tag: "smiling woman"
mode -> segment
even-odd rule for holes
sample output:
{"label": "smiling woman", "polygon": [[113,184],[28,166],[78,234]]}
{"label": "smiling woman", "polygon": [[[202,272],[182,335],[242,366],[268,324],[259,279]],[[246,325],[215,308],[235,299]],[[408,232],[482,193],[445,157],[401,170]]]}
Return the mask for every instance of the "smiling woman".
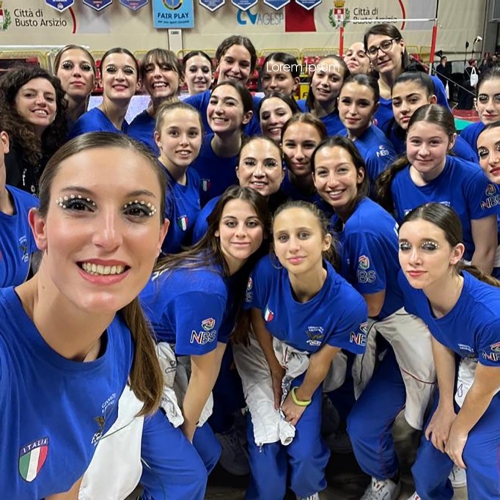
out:
{"label": "smiling woman", "polygon": [[66,104],[63,91],[58,78],[52,76],[43,69],[38,67],[25,67],[10,70],[0,79],[0,113],[5,120],[5,130],[10,136],[10,149],[5,159],[7,172],[7,184],[34,194],[38,192],[38,181],[49,158],[64,142],[66,134]]}
{"label": "smiling woman", "polygon": [[452,498],[453,490],[447,478],[454,465],[466,469],[468,498],[493,498],[498,495],[499,471],[495,464],[500,443],[497,424],[500,413],[500,357],[499,353],[500,317],[497,305],[500,300],[500,282],[463,263],[462,258],[465,250],[459,216],[450,208],[440,203],[428,203],[418,207],[406,216],[399,229],[399,259],[401,266],[400,282],[408,312],[419,317],[427,324],[432,335],[433,355],[438,377],[439,388],[412,471],[417,494],[424,498]]}
{"label": "smiling woman", "polygon": [[147,145],[155,155],[159,156],[159,150],[154,138],[155,120],[156,114],[160,105],[165,101],[173,101],[177,100],[179,88],[183,81],[184,76],[182,67],[176,55],[171,51],[159,48],[155,48],[146,53],[141,62],[141,78],[143,86],[146,91],[151,97],[150,105],[132,121],[128,129],[127,133],[132,137]]}
{"label": "smiling woman", "polygon": [[85,113],[76,121],[69,134],[69,139],[88,132],[97,131],[116,132],[114,133],[127,132],[128,124],[125,120],[125,116],[132,98],[140,86],[139,73],[139,65],[133,54],[125,48],[114,48],[107,51],[101,59],[101,82],[103,89],[103,101],[99,106]]}
{"label": "smiling woman", "polygon": [[[30,211],[29,220],[37,246],[43,254],[39,270],[33,278],[16,288],[3,289],[0,294],[0,359],[2,364],[0,402],[5,411],[0,423],[2,434],[9,437],[0,450],[0,460],[4,467],[3,493],[9,498],[50,498],[53,494],[77,490],[80,478],[88,467],[98,442],[116,418],[118,399],[129,379],[131,388],[143,403],[142,414],[150,413],[159,406],[162,376],[148,328],[140,310],[136,297],[149,278],[168,225],[163,219],[164,179],[162,170],[144,148],[125,136],[113,134],[88,134],[64,145],[49,162],[40,182],[40,208]],[[123,175],[116,176],[115,166],[118,161]],[[39,400],[51,401],[50,405],[38,405]],[[54,420],[54,414],[68,417]]]}

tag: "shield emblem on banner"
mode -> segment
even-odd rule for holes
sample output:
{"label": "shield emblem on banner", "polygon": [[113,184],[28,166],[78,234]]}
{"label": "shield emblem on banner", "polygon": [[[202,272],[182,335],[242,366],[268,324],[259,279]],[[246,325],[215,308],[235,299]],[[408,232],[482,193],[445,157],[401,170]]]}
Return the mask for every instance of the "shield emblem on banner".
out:
{"label": "shield emblem on banner", "polygon": [[243,11],[247,11],[258,3],[258,0],[231,0],[231,3],[239,9]]}
{"label": "shield emblem on banner", "polygon": [[60,12],[62,12],[69,8],[73,6],[75,2],[74,0],[46,0],[46,4]]}
{"label": "shield emblem on banner", "polygon": [[119,0],[119,3],[128,8],[134,11],[136,11],[148,4],[149,0]]}
{"label": "shield emblem on banner", "polygon": [[290,0],[264,0],[264,4],[270,7],[275,10],[279,10],[285,6],[290,3]]}
{"label": "shield emblem on banner", "polygon": [[83,4],[97,11],[100,11],[112,4],[112,0],[83,0]]}
{"label": "shield emblem on banner", "polygon": [[298,5],[302,6],[305,10],[310,10],[316,7],[322,3],[322,0],[295,0]]}
{"label": "shield emblem on banner", "polygon": [[35,479],[45,463],[49,449],[49,437],[44,437],[46,438],[39,439],[21,448],[19,452],[19,457],[18,466],[21,477],[27,482],[31,482]]}
{"label": "shield emblem on banner", "polygon": [[215,11],[221,7],[225,4],[225,0],[199,0],[199,4],[210,11],[213,12]]}

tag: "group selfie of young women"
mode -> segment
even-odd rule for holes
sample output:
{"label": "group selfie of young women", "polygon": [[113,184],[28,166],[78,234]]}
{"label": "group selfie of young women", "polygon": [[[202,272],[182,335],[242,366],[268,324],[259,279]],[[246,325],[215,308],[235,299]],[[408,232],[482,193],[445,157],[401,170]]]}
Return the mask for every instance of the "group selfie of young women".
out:
{"label": "group selfie of young women", "polygon": [[[308,98],[295,101],[301,67],[292,55],[278,51],[266,56],[259,74],[264,97],[252,96],[246,85],[257,65],[257,52],[249,38],[233,35],[217,47],[215,62],[202,51],[190,52],[180,61],[173,52],[158,47],[147,52],[140,63],[125,47],[108,50],[100,60],[101,105],[87,110],[98,74],[91,54],[81,46],[69,45],[58,52],[52,73],[34,65],[11,69],[0,78],[0,427],[0,498],[12,500],[124,500],[140,485],[143,500],[203,500],[209,475],[218,463],[235,475],[248,475],[247,500],[319,499],[328,485],[325,472],[332,451],[325,428],[346,429],[350,450],[369,481],[361,500],[394,500],[400,498],[402,480],[392,432],[398,414],[421,436],[412,470],[416,500],[452,500],[455,486],[467,484],[469,500],[500,499],[500,272],[499,230],[500,198],[500,68],[494,67],[481,74],[476,90],[479,120],[458,135],[442,83],[408,55],[402,35],[394,25],[374,25],[343,56],[325,55],[311,71]],[[150,96],[149,106],[128,123],[126,117],[130,101],[141,88]],[[190,96],[181,100],[180,89],[186,85]]]}

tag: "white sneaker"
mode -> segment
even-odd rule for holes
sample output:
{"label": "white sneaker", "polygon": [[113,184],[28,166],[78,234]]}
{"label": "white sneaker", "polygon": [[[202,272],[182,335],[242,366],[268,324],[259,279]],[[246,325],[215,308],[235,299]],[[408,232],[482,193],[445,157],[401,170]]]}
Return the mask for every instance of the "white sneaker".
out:
{"label": "white sneaker", "polygon": [[453,488],[458,488],[465,487],[467,483],[466,478],[466,474],[465,470],[457,466],[453,466],[452,470],[449,476],[449,478],[452,484]]}
{"label": "white sneaker", "polygon": [[421,497],[415,492],[412,496],[407,499],[409,500],[421,500]]}
{"label": "white sneaker", "polygon": [[401,482],[395,483],[391,479],[382,480],[378,480],[372,477],[372,483],[370,484],[361,498],[361,500],[396,500],[400,494],[401,488]]}
{"label": "white sneaker", "polygon": [[231,430],[225,433],[215,434],[222,448],[221,456],[219,461],[221,466],[228,472],[237,476],[244,476],[249,474],[250,470],[247,451],[241,441],[234,426]]}
{"label": "white sneaker", "polygon": [[302,497],[296,496],[297,500],[320,500],[319,493],[313,493],[315,494],[306,497]]}

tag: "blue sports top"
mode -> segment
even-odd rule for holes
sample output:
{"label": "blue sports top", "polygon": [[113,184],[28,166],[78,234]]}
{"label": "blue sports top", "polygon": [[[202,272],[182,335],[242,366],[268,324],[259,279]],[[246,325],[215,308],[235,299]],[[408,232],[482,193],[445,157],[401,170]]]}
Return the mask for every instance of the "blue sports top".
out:
{"label": "blue sports top", "polygon": [[203,355],[215,349],[218,342],[227,343],[229,335],[234,328],[234,316],[232,312],[232,298],[230,281],[222,276],[222,269],[215,265],[210,267],[168,269],[161,272],[155,272],[149,282],[140,294],[140,300],[145,312],[151,323],[158,341],[164,341],[174,346],[177,355]]}
{"label": "blue sports top", "polygon": [[467,272],[463,272],[464,282],[463,289],[455,306],[444,316],[438,319],[434,316],[428,300],[423,291],[411,287],[402,271],[400,271],[399,279],[405,300],[405,307],[408,312],[421,318],[427,325],[431,333],[437,341],[463,358],[473,357],[477,359],[479,363],[489,366],[500,366],[500,289],[480,281]]}
{"label": "blue sports top", "polygon": [[163,253],[176,253],[180,252],[183,246],[187,246],[191,243],[192,237],[192,232],[200,212],[200,179],[196,171],[189,167],[186,172],[187,180],[186,185],[182,185],[175,181],[167,169],[165,169],[168,180],[166,198],[166,211],[165,216],[170,222],[168,231],[162,246]]}
{"label": "blue sports top", "polygon": [[126,133],[128,128],[128,123],[124,120],[121,130],[118,130],[112,123],[102,110],[97,107],[84,113],[74,124],[68,136],[68,140],[88,132],[105,132]]}
{"label": "blue sports top", "polygon": [[31,254],[37,251],[36,244],[29,224],[28,217],[29,210],[33,207],[38,207],[39,203],[38,198],[19,189],[9,186],[5,187],[10,194],[14,205],[14,214],[8,215],[0,211],[0,288],[11,286],[16,286],[22,283],[27,279],[30,266]]}
{"label": "blue sports top", "polygon": [[222,195],[227,188],[238,183],[236,172],[236,167],[238,163],[238,155],[227,158],[223,158],[216,155],[212,148],[211,143],[214,134],[208,134],[203,139],[199,155],[190,167],[198,173],[201,180],[200,187],[200,198],[201,206],[203,206],[212,198]]}
{"label": "blue sports top", "polygon": [[39,500],[53,494],[69,490],[88,468],[100,438],[116,420],[119,398],[128,380],[133,354],[133,345],[130,331],[118,314],[101,338],[103,354],[93,362],[76,362],[62,357],[47,344],[25,311],[13,287],[0,290],[0,406],[1,410],[0,431],[3,438],[0,451],[2,499]]}
{"label": "blue sports top", "polygon": [[[344,127],[340,119],[339,114],[336,108],[332,113],[323,116],[319,118],[323,123],[326,127],[328,136],[333,136],[339,133]],[[311,112],[307,107],[306,100],[302,99],[296,102],[302,112]]]}
{"label": "blue sports top", "polygon": [[403,297],[397,279],[397,272],[399,268],[398,251],[398,227],[393,217],[380,206],[369,198],[365,198],[359,202],[354,211],[345,224],[343,231],[337,233],[341,246],[342,268],[342,274],[354,287],[361,294],[372,294],[385,291],[385,299],[380,313],[376,319],[382,320],[396,311],[403,307]]}
{"label": "blue sports top", "polygon": [[482,122],[477,122],[469,125],[462,130],[459,136],[466,141],[471,147],[477,153],[477,140],[480,133],[484,130],[485,126]]}
{"label": "blue sports top", "polygon": [[153,116],[152,118],[146,109],[144,111],[137,115],[130,124],[127,130],[127,134],[131,137],[146,145],[157,158],[160,154],[159,149],[154,139],[154,132],[156,120]]}
{"label": "blue sports top", "polygon": [[255,308],[260,310],[268,331],[275,337],[297,349],[313,353],[319,350],[325,343],[358,354],[363,353],[366,345],[366,334],[367,306],[362,296],[337,273],[329,263],[323,262],[327,272],[327,278],[318,294],[310,300],[304,303],[299,302],[294,298],[287,270],[278,265],[276,258],[265,256],[258,263],[252,272],[247,287],[245,309]]}
{"label": "blue sports top", "polygon": [[[370,180],[370,184],[373,186],[375,181],[380,174],[389,167],[389,166],[396,158],[396,153],[391,142],[380,129],[372,124],[361,136],[353,142],[365,162],[368,176]],[[345,128],[338,134],[348,138],[348,133]]]}

